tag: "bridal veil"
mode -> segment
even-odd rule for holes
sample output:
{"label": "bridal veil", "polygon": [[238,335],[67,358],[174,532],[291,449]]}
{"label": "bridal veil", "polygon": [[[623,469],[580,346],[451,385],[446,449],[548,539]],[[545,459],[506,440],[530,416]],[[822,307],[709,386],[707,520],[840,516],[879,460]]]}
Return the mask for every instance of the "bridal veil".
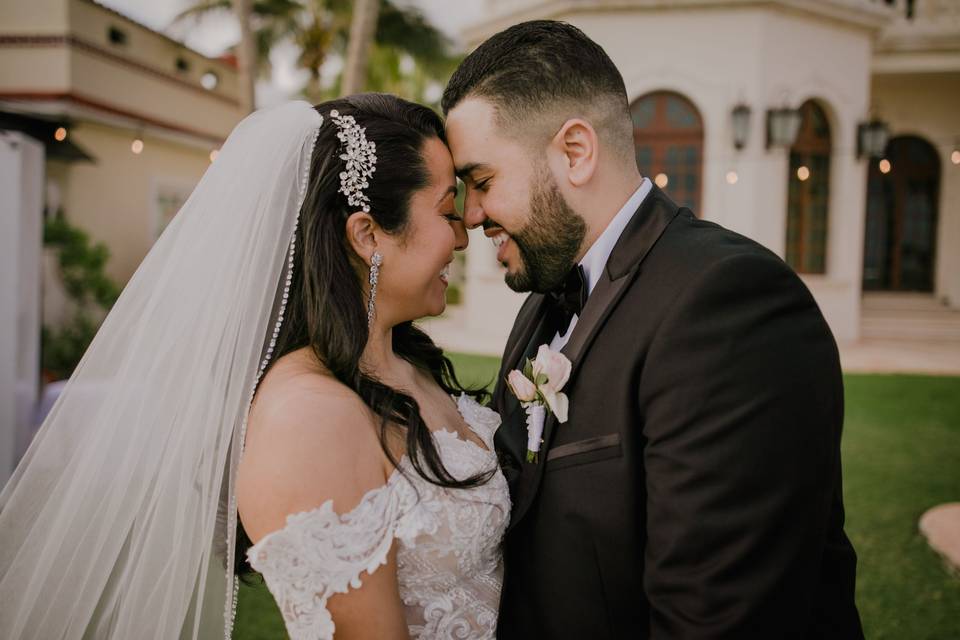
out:
{"label": "bridal veil", "polygon": [[283,316],[297,221],[307,185],[312,149],[323,118],[307,102],[297,102],[251,114],[236,127],[186,203],[150,251],[114,306],[0,497],[0,630],[9,639],[204,638],[230,636],[236,593],[233,571],[236,508],[234,482],[250,400]]}

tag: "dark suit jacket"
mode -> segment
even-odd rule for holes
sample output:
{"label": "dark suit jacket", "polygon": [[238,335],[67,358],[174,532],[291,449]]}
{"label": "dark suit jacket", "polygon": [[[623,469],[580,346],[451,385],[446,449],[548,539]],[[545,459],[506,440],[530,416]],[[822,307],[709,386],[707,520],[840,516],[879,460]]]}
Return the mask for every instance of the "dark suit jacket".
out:
{"label": "dark suit jacket", "polygon": [[539,465],[523,462],[526,439],[524,411],[503,382],[505,375],[552,338],[543,328],[544,295],[531,294],[521,309],[508,342],[493,403],[505,420],[495,438],[514,504],[505,544],[506,571],[498,631],[500,640],[539,638],[863,638],[854,598],[856,555],[843,530],[840,441],[843,412],[843,387],[836,343],[808,289],[782,260],[756,243],[678,208],[655,186],[621,235],[564,351],[572,362],[569,422],[559,425],[548,417]]}

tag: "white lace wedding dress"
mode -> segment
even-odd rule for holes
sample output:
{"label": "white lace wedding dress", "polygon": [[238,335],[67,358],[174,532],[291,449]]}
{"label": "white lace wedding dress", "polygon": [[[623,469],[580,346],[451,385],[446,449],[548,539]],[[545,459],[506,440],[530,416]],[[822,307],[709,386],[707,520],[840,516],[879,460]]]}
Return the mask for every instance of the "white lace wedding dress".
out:
{"label": "white lace wedding dress", "polygon": [[[422,479],[405,456],[399,461],[404,473],[395,470],[385,485],[368,492],[351,512],[337,515],[330,500],[314,510],[289,516],[285,527],[264,537],[247,552],[250,564],[264,575],[268,587],[277,602],[292,640],[314,640],[334,637],[334,624],[326,607],[329,596],[359,587],[362,571],[372,572],[385,563],[394,538],[398,540],[398,581],[411,638],[431,639],[481,639],[494,638],[503,573],[501,543],[511,509],[507,483],[499,468],[487,484],[467,489],[444,489]],[[464,478],[497,465],[492,439],[501,419],[497,414],[464,394],[456,402],[466,422],[486,446],[486,450],[446,429],[433,432],[443,465],[455,477]]]}

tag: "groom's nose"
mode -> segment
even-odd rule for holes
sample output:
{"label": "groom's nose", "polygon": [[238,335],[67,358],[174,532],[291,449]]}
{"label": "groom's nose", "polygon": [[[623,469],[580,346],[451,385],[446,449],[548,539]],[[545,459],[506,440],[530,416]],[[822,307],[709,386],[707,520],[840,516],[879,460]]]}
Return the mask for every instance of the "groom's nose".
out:
{"label": "groom's nose", "polygon": [[469,243],[469,237],[465,228],[465,224],[461,221],[457,221],[453,225],[455,236],[455,250],[462,251],[466,249]]}
{"label": "groom's nose", "polygon": [[487,218],[479,201],[477,190],[468,188],[466,191],[464,201],[464,216],[463,214],[464,223],[467,229],[473,229],[482,225]]}

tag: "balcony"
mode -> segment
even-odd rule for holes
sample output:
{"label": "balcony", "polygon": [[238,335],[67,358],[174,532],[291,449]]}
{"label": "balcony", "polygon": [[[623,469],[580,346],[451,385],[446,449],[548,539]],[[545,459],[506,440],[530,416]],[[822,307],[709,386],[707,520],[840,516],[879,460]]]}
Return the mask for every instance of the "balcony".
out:
{"label": "balcony", "polygon": [[87,121],[134,130],[146,128],[204,148],[219,144],[243,115],[238,105],[236,69],[227,61],[208,58],[91,0],[47,0],[35,9],[31,0],[14,0],[0,12],[4,24],[0,31],[0,110],[15,113],[41,115]]}
{"label": "balcony", "polygon": [[876,45],[873,69],[875,73],[939,73],[960,71],[960,3],[955,0],[874,0],[879,4],[885,4],[893,10],[895,16],[880,33]]}

